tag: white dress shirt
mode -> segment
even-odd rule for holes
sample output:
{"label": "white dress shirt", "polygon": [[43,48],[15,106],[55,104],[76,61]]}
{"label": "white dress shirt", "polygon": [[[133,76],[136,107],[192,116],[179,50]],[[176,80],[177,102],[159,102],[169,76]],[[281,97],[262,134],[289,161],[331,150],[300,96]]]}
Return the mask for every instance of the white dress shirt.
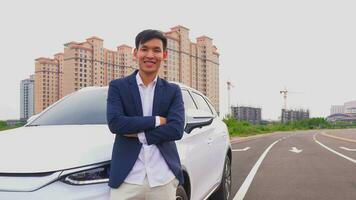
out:
{"label": "white dress shirt", "polygon": [[[143,131],[138,134],[139,141],[143,144],[138,157],[132,169],[124,181],[126,183],[136,184],[139,185],[143,185],[144,180],[145,176],[147,176],[150,187],[160,186],[167,184],[175,178],[175,176],[170,169],[167,164],[156,145],[147,145],[146,137]],[[157,80],[157,76],[149,85],[145,86],[138,72],[136,78],[139,90],[142,106],[143,116],[152,116],[152,111],[154,95],[155,88]],[[159,116],[156,116],[156,127],[160,125],[160,121]]]}

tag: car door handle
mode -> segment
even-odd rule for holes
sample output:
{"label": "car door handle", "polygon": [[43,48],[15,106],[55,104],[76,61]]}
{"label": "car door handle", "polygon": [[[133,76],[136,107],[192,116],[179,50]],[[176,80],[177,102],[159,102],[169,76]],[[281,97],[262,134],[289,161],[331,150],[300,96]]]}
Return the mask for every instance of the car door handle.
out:
{"label": "car door handle", "polygon": [[229,135],[224,132],[220,132],[216,135],[223,137],[224,138],[226,138],[227,135]]}
{"label": "car door handle", "polygon": [[211,138],[208,138],[207,142],[210,146],[212,144],[213,140],[214,139],[210,137]]}

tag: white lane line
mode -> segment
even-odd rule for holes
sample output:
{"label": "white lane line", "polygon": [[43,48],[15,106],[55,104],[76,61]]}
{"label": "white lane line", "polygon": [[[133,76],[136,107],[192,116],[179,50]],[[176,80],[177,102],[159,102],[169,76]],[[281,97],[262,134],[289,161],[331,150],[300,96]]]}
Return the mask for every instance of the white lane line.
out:
{"label": "white lane line", "polygon": [[258,160],[255,164],[246,178],[241,186],[233,199],[234,200],[243,200],[244,197],[248,190],[257,171],[265,157],[271,148],[277,143],[283,139],[281,138],[271,144],[262,154]]}
{"label": "white lane line", "polygon": [[356,149],[352,149],[345,147],[338,147],[340,148],[347,151],[356,151]]}
{"label": "white lane line", "polygon": [[243,149],[235,149],[231,150],[234,152],[235,151],[246,151],[250,149],[250,147],[246,147]]}
{"label": "white lane line", "polygon": [[316,140],[315,136],[318,134],[316,132],[313,137],[314,141],[323,147],[339,156],[344,158],[356,164],[356,160],[353,159],[338,152],[328,147],[317,140]]}

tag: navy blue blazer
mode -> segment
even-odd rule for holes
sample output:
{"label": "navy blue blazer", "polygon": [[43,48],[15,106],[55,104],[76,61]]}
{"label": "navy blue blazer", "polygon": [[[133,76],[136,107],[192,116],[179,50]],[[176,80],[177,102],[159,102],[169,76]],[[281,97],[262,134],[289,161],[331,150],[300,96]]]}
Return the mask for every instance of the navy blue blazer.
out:
{"label": "navy blue blazer", "polygon": [[[126,134],[144,132],[148,145],[155,144],[158,148],[169,167],[181,184],[183,184],[183,175],[180,160],[174,140],[182,139],[184,127],[184,108],[181,91],[178,85],[168,82],[158,77],[156,84],[152,112],[152,116],[143,116],[142,106],[138,87],[136,79],[137,70],[132,74],[123,78],[111,81],[109,86],[107,102],[107,120],[110,131],[115,135],[115,141],[113,146],[111,163],[109,181],[109,186],[113,188],[118,188],[123,182],[133,167],[138,157],[142,145],[137,138],[123,136]],[[161,126],[155,127],[155,116],[161,116],[167,118],[167,123]]]}

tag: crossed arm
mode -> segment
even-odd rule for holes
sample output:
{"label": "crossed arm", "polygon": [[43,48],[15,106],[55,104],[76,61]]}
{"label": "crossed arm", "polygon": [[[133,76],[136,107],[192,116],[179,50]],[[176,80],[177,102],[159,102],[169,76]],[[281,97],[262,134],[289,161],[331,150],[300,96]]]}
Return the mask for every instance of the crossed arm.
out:
{"label": "crossed arm", "polygon": [[107,105],[107,119],[109,128],[112,133],[129,137],[137,137],[137,133],[144,132],[148,144],[155,144],[167,141],[171,141],[180,139],[183,135],[184,117],[184,108],[181,91],[177,85],[174,99],[171,104],[166,118],[160,116],[160,126],[156,127],[156,116],[125,116],[121,99],[119,94],[119,90],[114,84],[110,83],[108,94]]}
{"label": "crossed arm", "polygon": [[[156,117],[156,126],[158,126],[163,125],[167,123],[167,119],[163,117],[159,116],[158,115],[158,119]],[[129,137],[138,137],[138,133],[133,133],[129,134],[125,134],[124,136]],[[157,120],[158,120],[158,124],[160,125],[157,125]]]}

